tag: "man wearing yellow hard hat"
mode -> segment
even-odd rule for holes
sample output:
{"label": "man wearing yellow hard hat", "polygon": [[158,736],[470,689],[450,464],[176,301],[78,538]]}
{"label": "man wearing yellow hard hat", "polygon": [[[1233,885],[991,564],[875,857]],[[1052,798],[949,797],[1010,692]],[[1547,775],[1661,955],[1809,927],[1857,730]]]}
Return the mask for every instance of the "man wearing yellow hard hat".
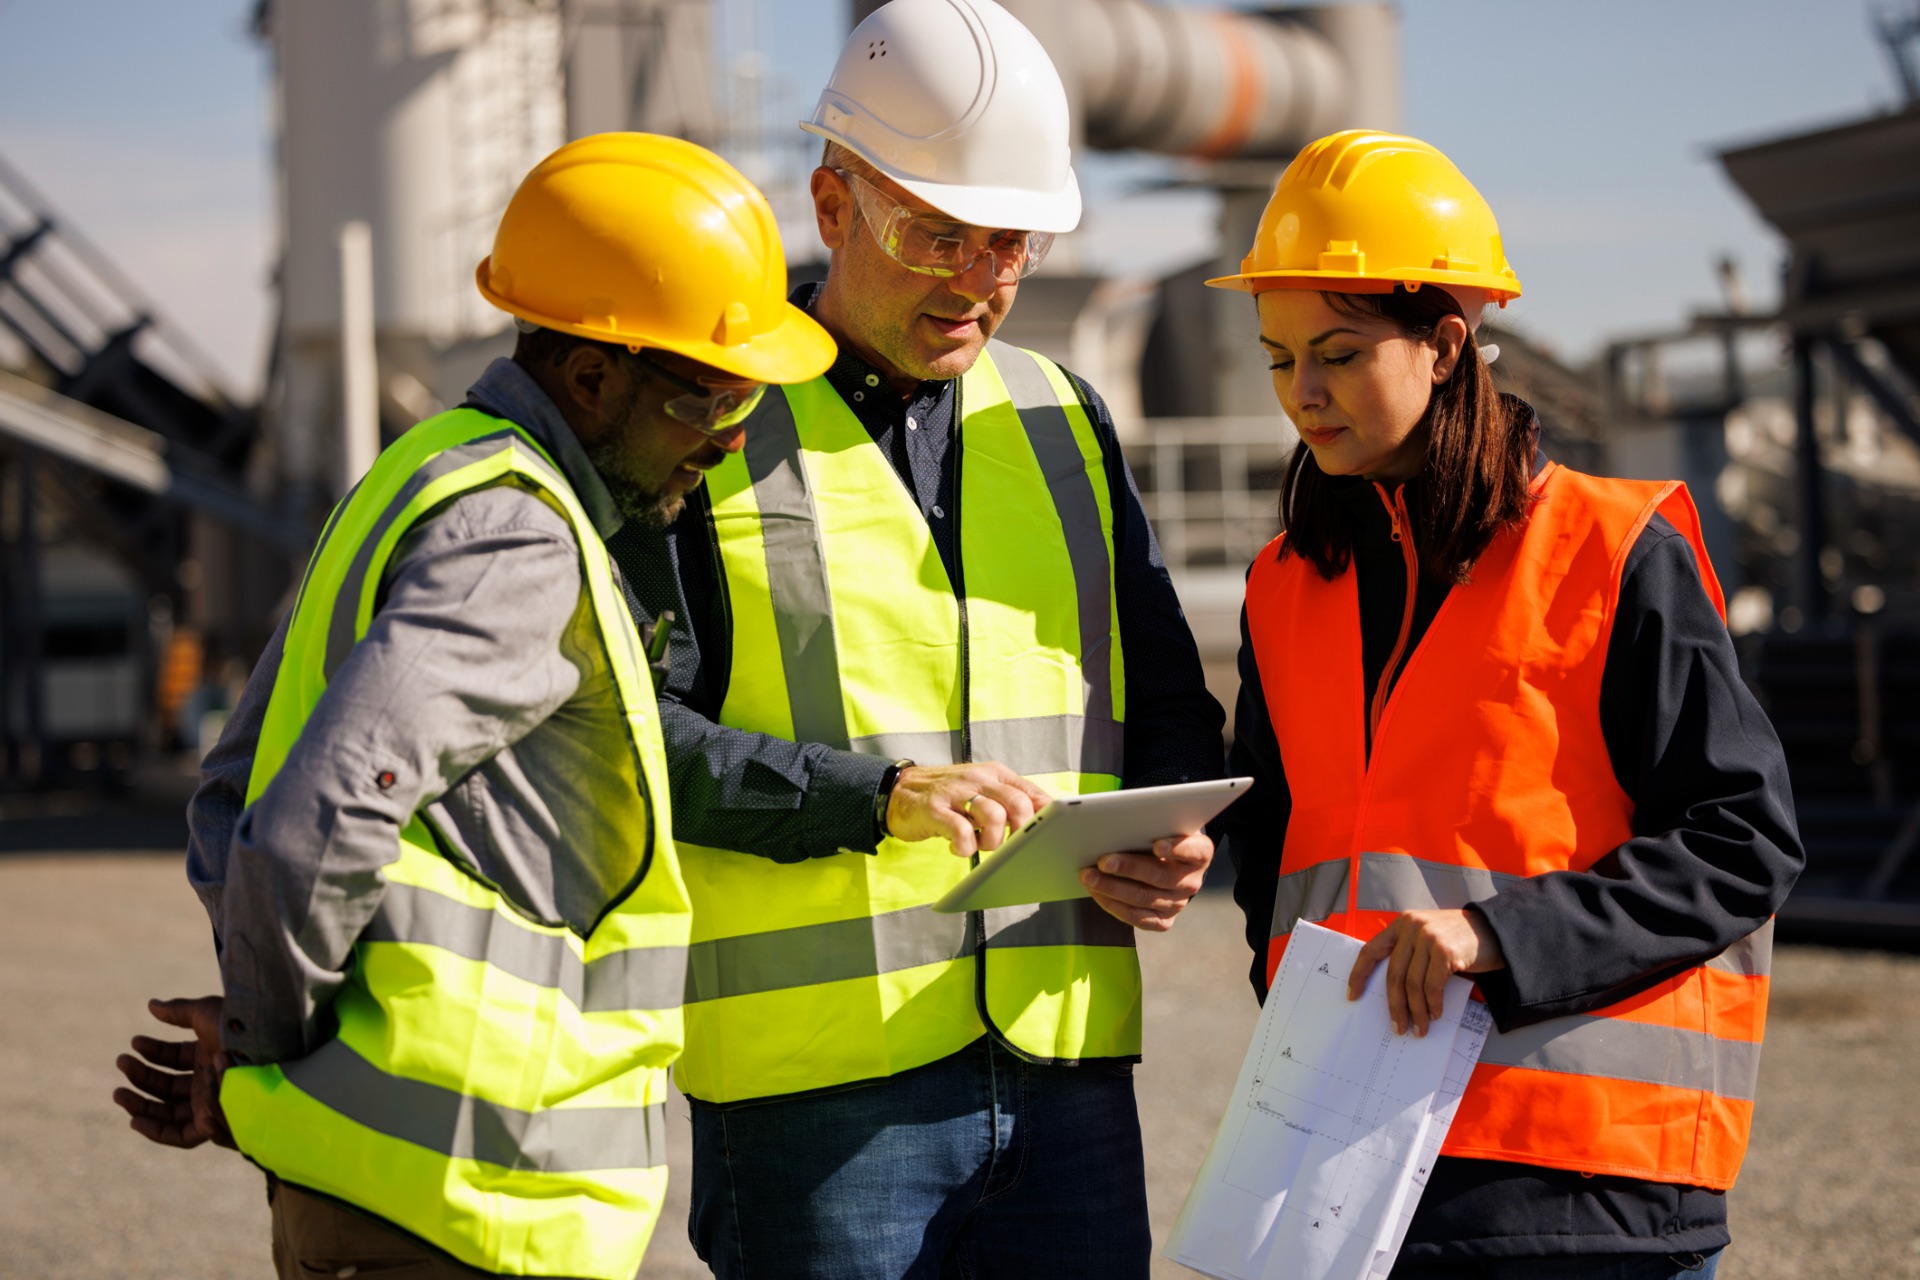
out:
{"label": "man wearing yellow hard hat", "polygon": [[838,340],[839,356],[823,376],[770,392],[749,418],[746,449],[720,465],[664,541],[630,527],[610,545],[646,599],[685,618],[663,707],[683,864],[694,909],[680,1087],[694,1102],[693,1244],[719,1277],[1146,1277],[1150,1254],[1142,1147],[1131,1070],[1141,1051],[1141,981],[1134,932],[1168,928],[1197,888],[1212,851],[1204,835],[1108,855],[1079,900],[952,916],[929,906],[1049,797],[1219,776],[1221,719],[1098,394],[1047,358],[993,339],[1025,278],[1080,216],[1063,84],[1036,38],[992,0],[892,0],[855,28],[806,128],[828,143],[811,185],[818,229],[832,257],[826,282],[793,295]]}
{"label": "man wearing yellow hard hat", "polygon": [[668,816],[668,779],[647,656],[603,541],[624,524],[665,525],[712,468],[741,447],[744,418],[765,387],[816,376],[834,354],[827,333],[784,299],[784,252],[766,200],[722,159],[686,141],[640,134],[605,134],[565,145],[527,176],[508,206],[477,284],[522,330],[513,358],[490,365],[459,408],[418,424],[387,449],[330,518],[287,618],[260,661],[190,804],[189,873],[214,923],[225,996],[154,1004],[156,1017],[195,1030],[199,1047],[136,1040],[144,1057],[189,1076],[123,1057],[134,1091],[116,1094],[146,1136],[177,1145],[227,1140],[268,1173],[278,1274],[539,1275],[631,1280],[664,1199],[666,1069],[680,1051],[690,909]]}

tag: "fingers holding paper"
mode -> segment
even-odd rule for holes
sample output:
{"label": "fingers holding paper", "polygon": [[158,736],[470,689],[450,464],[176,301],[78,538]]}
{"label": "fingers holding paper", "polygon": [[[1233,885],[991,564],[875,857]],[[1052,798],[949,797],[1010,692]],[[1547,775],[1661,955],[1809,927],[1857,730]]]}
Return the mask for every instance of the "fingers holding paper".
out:
{"label": "fingers holding paper", "polygon": [[1397,1033],[1405,1033],[1410,1028],[1423,1037],[1433,1021],[1444,1014],[1444,988],[1451,975],[1481,973],[1505,967],[1499,941],[1478,912],[1461,909],[1405,911],[1362,947],[1348,978],[1348,999],[1359,999],[1370,976],[1383,959],[1386,963],[1385,987],[1390,1018]]}
{"label": "fingers holding paper", "polygon": [[1150,853],[1110,853],[1102,856],[1096,866],[1082,870],[1080,879],[1096,902],[1108,913],[1139,930],[1161,932],[1171,929],[1174,919],[1198,891],[1215,850],[1211,840],[1204,832],[1181,837],[1164,837],[1155,841]]}

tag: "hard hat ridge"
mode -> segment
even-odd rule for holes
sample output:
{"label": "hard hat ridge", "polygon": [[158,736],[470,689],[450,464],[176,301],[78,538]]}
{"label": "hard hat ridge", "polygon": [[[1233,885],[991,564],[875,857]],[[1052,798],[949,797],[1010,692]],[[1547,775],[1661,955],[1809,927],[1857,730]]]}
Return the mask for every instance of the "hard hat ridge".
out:
{"label": "hard hat ridge", "polygon": [[1341,292],[1387,292],[1398,286],[1440,285],[1460,299],[1472,323],[1485,301],[1504,303],[1521,295],[1521,285],[1505,258],[1502,238],[1490,207],[1459,169],[1438,149],[1415,138],[1356,128],[1324,137],[1304,147],[1278,179],[1240,273],[1207,281],[1209,285],[1255,292],[1270,288],[1305,288]]}
{"label": "hard hat ridge", "polygon": [[1074,228],[1082,205],[1071,164],[1069,107],[1063,83],[1037,38],[994,0],[891,0],[854,28],[812,116],[801,128],[844,146],[912,194],[949,216],[975,225],[1056,232]]}

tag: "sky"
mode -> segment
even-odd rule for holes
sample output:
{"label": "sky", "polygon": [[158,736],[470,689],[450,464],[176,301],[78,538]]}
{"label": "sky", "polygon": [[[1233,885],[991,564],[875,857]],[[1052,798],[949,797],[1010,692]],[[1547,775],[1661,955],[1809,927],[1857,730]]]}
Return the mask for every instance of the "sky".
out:
{"label": "sky", "polygon": [[[1436,144],[1460,166],[1492,205],[1526,294],[1503,317],[1571,360],[1591,358],[1610,337],[1681,327],[1693,309],[1721,305],[1714,260],[1732,255],[1756,304],[1774,299],[1784,249],[1719,171],[1716,151],[1893,107],[1897,82],[1872,30],[1870,0],[1402,0],[1403,130]],[[270,66],[246,28],[254,0],[0,0],[0,152],[204,349],[242,398],[258,389],[272,317],[271,272],[275,242]],[[780,129],[809,111],[847,29],[847,0],[714,0],[722,67],[760,72],[768,114]],[[1146,190],[1166,169],[1149,158],[1093,156],[1080,159],[1094,259],[1143,271],[1193,260],[1213,243],[1212,210],[1204,194]]]}

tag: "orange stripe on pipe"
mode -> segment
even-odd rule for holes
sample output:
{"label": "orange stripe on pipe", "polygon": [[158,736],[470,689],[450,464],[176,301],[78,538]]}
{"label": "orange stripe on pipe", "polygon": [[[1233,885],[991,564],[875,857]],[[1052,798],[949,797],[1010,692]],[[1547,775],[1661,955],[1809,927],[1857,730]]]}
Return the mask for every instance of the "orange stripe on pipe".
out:
{"label": "orange stripe on pipe", "polygon": [[1246,139],[1264,88],[1258,64],[1245,40],[1240,38],[1238,27],[1242,17],[1215,10],[1205,14],[1214,24],[1228,53],[1229,86],[1224,113],[1215,128],[1193,149],[1192,154],[1207,158],[1219,158],[1232,154]]}

